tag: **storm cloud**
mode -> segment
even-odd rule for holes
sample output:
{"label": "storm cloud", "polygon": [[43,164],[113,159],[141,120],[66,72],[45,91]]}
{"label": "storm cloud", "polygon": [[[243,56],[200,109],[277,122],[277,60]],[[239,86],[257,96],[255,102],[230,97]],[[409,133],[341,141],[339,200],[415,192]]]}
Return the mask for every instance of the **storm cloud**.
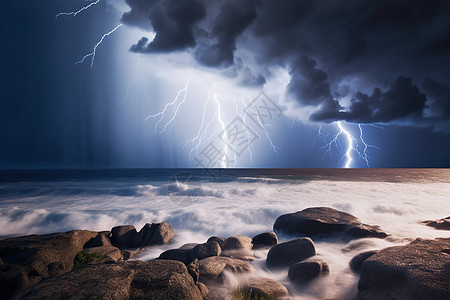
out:
{"label": "storm cloud", "polygon": [[[153,31],[157,34],[152,42],[144,37],[131,47],[131,51],[142,53],[190,51],[199,64],[221,70],[228,75],[234,71],[244,85],[254,86],[263,85],[271,75],[270,69],[275,66],[284,68],[289,74],[290,80],[286,87],[287,99],[302,107],[311,107],[313,111],[310,116],[310,121],[329,122],[340,120],[358,123],[401,123],[422,126],[448,121],[450,114],[450,72],[448,66],[450,62],[450,5],[448,1],[440,0],[426,2],[421,0],[373,1],[349,0],[345,1],[301,0],[272,1],[268,0],[233,1],[181,0],[126,0],[131,9],[123,15],[122,20],[125,24]],[[252,53],[251,59],[241,53]]]}

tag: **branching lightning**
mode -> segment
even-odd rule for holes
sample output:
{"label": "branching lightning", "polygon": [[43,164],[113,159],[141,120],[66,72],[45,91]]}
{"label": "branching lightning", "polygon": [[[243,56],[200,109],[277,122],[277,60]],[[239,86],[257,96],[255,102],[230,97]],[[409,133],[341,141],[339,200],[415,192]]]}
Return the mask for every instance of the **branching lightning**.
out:
{"label": "branching lightning", "polygon": [[89,57],[91,57],[91,61],[90,68],[92,69],[94,64],[97,48],[101,45],[105,38],[113,33],[123,25],[124,24],[119,24],[113,29],[107,33],[103,35],[101,39],[99,41],[94,47],[92,52],[84,56],[81,60],[74,63],[74,65],[77,65],[82,63]]}
{"label": "branching lightning", "polygon": [[[217,96],[217,94],[214,95],[214,100],[217,105],[218,115],[218,121],[224,133],[223,138],[223,139],[228,140],[228,136],[226,131],[226,127],[224,122],[222,118],[222,113],[220,101],[218,101]],[[228,149],[227,142],[225,142],[224,150],[224,154],[225,158],[228,158]],[[222,161],[222,165],[225,169],[227,167],[225,161]]]}
{"label": "branching lightning", "polygon": [[[146,121],[151,118],[154,118],[159,117],[159,119],[154,128],[154,132],[156,132],[160,123],[161,123],[164,118],[169,107],[173,106],[175,107],[174,112],[173,115],[169,121],[165,123],[163,129],[159,132],[162,133],[166,131],[168,126],[174,121],[179,111],[180,106],[185,102],[186,98],[188,85],[190,83],[187,83],[185,87],[179,91],[177,95],[173,101],[166,104],[162,111],[152,115],[148,115],[145,119],[144,121]],[[179,103],[175,105],[179,99],[181,95],[182,94],[184,95],[183,96],[182,100],[178,102]]]}
{"label": "branching lightning", "polygon": [[91,3],[83,7],[77,11],[69,12],[65,12],[59,13],[55,16],[55,20],[56,19],[61,16],[75,16],[84,11],[87,10],[93,6],[98,4],[101,1],[99,0],[94,1],[96,2],[91,2]]}
{"label": "branching lightning", "polygon": [[[342,150],[344,144],[345,151],[339,162],[345,159],[344,168],[351,168],[355,160],[352,153],[356,153],[359,157],[369,168],[369,158],[368,149],[373,148],[380,149],[377,147],[366,143],[364,136],[363,130],[361,124],[358,124],[359,134],[358,138],[355,138],[342,121],[337,121],[336,124],[339,130],[328,143],[325,138],[328,136],[323,133],[322,125],[321,127],[320,125],[317,137],[320,137],[327,144],[320,149],[326,149],[324,155],[324,159],[327,154],[332,155],[332,150],[333,146],[334,146]],[[341,142],[339,138],[344,135],[345,142]]]}

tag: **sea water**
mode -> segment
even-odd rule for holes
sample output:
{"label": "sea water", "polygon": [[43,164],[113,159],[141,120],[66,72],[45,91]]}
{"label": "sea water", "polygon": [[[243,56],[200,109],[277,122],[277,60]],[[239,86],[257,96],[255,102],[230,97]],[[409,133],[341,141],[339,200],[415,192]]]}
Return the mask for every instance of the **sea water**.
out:
{"label": "sea water", "polygon": [[[274,221],[282,214],[296,212],[308,207],[327,206],[356,215],[364,224],[377,225],[391,235],[386,239],[363,239],[346,242],[331,240],[314,240],[319,258],[326,260],[330,267],[330,274],[302,287],[292,286],[287,277],[287,270],[272,272],[265,267],[266,250],[256,251],[257,260],[252,263],[257,271],[247,276],[262,276],[272,278],[286,285],[292,294],[300,298],[349,298],[356,293],[357,276],[350,271],[348,264],[351,258],[360,252],[404,244],[416,238],[450,237],[450,232],[435,229],[422,225],[420,221],[450,216],[450,169],[213,169],[208,170],[194,169],[121,169],[117,170],[62,170],[0,171],[0,238],[31,234],[40,234],[80,229],[100,231],[119,225],[132,224],[139,230],[146,223],[167,221],[174,229],[177,235],[170,244],[146,249],[139,258],[145,260],[155,258],[163,251],[189,243],[203,243],[211,236],[253,235],[273,230]],[[244,279],[228,275],[226,284],[232,289]],[[293,237],[279,236],[281,243]]]}

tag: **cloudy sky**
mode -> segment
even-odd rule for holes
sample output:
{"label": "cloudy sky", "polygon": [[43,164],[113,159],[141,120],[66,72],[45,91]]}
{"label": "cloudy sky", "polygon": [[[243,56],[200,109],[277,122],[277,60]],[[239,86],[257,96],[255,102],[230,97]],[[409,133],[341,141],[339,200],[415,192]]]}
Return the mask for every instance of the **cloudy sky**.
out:
{"label": "cloudy sky", "polygon": [[0,168],[147,167],[450,167],[450,5],[449,1],[393,0],[289,0],[281,1],[259,0],[93,0],[18,0],[5,3],[1,13]]}

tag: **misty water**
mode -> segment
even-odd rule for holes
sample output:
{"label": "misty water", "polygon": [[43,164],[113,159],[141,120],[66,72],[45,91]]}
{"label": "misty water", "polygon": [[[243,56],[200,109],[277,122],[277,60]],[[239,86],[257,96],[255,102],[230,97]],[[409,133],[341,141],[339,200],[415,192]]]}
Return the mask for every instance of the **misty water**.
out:
{"label": "misty water", "polygon": [[[364,223],[378,226],[391,235],[386,239],[361,239],[348,242],[314,239],[319,258],[326,260],[330,267],[330,276],[322,277],[308,285],[300,288],[292,285],[287,278],[287,270],[272,272],[265,267],[266,250],[256,251],[257,260],[252,263],[257,272],[241,276],[262,276],[276,279],[287,287],[292,295],[301,298],[347,298],[355,293],[358,277],[349,270],[348,263],[352,257],[363,251],[404,244],[416,238],[450,237],[450,232],[435,229],[419,224],[422,220],[439,219],[450,215],[450,169],[391,169],[351,170],[329,169],[295,170],[284,169],[260,170],[210,170],[190,169],[154,170],[142,170],[0,171],[0,238],[31,234],[40,234],[65,231],[74,229],[109,230],[114,226],[128,224],[134,225],[138,230],[146,223],[167,221],[175,229],[176,236],[169,245],[145,249],[139,259],[147,260],[155,258],[163,251],[189,243],[203,243],[211,236],[254,235],[271,230],[275,219],[282,214],[295,212],[308,207],[327,206],[355,215]],[[236,287],[242,278],[228,275],[226,283],[229,288]],[[293,237],[279,236],[281,243]]]}

